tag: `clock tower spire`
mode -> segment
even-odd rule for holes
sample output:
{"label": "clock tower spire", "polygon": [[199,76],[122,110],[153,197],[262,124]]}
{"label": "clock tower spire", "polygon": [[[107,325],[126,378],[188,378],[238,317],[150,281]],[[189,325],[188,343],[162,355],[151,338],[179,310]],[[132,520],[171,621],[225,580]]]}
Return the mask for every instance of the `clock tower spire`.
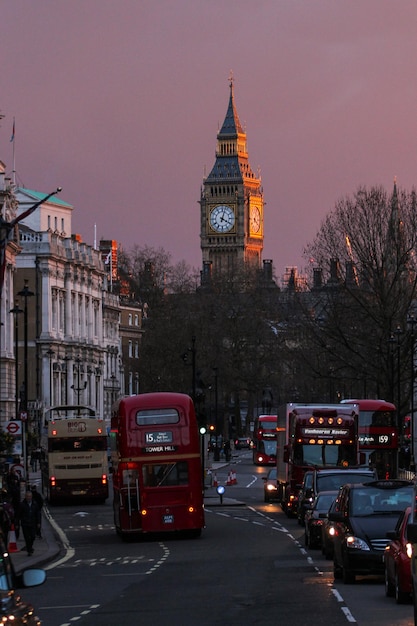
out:
{"label": "clock tower spire", "polygon": [[214,165],[208,177],[203,182],[200,201],[201,213],[201,245],[204,267],[210,265],[214,273],[225,272],[232,272],[246,264],[260,269],[263,246],[263,213],[264,205],[261,179],[255,175],[249,163],[246,142],[246,133],[243,129],[238,116],[234,99],[234,82],[232,76],[229,80],[230,95],[225,119],[217,135],[217,144]]}

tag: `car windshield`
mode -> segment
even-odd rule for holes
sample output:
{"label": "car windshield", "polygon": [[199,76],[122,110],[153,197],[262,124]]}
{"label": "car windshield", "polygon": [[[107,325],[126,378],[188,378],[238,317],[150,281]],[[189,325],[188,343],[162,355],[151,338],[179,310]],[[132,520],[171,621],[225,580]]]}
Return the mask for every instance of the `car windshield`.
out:
{"label": "car windshield", "polygon": [[357,473],[346,471],[328,475],[317,473],[317,490],[318,492],[330,490],[336,490],[345,484],[356,484],[370,481],[372,478],[369,473],[365,474]]}
{"label": "car windshield", "polygon": [[411,506],[413,498],[413,487],[410,485],[390,489],[373,487],[368,487],[352,489],[350,507],[352,516],[364,516],[378,514],[382,514],[401,513],[406,507]]}
{"label": "car windshield", "polygon": [[328,510],[335,499],[337,495],[337,493],[333,494],[319,494],[316,501],[315,508],[326,511]]}
{"label": "car windshield", "polygon": [[277,476],[277,472],[276,469],[272,469],[268,474],[268,480],[276,480]]}

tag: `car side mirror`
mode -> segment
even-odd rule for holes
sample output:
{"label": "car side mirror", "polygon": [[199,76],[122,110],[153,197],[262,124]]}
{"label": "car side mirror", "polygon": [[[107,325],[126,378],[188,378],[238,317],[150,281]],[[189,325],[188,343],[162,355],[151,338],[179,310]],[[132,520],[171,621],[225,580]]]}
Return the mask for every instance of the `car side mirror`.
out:
{"label": "car side mirror", "polygon": [[342,522],[344,519],[343,513],[339,512],[329,512],[328,515],[328,519],[331,521],[338,522]]}

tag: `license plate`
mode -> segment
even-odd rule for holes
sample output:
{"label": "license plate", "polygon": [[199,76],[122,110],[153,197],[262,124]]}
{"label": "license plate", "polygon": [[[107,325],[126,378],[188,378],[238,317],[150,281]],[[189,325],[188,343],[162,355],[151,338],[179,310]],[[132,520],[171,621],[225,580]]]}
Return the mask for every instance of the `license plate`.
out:
{"label": "license plate", "polygon": [[171,515],[164,515],[163,518],[163,523],[166,524],[173,524],[174,522],[174,517],[171,513]]}

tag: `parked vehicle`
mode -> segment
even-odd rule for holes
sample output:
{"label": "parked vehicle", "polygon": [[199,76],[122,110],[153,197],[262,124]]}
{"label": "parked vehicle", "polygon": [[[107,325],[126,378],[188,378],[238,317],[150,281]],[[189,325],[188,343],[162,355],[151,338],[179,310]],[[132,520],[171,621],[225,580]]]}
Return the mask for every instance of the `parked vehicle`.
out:
{"label": "parked vehicle", "polygon": [[377,480],[378,477],[375,469],[356,467],[349,467],[345,469],[338,468],[330,469],[317,469],[306,472],[299,495],[298,502],[298,518],[300,523],[303,524],[305,512],[320,492],[331,490],[337,490],[346,483],[355,483],[368,482],[372,480]]}
{"label": "parked vehicle", "polygon": [[385,572],[385,589],[386,595],[395,597],[397,603],[405,603],[411,600],[412,585],[411,576],[411,568],[412,546],[408,541],[407,536],[407,527],[411,514],[411,507],[407,507],[401,515],[397,523],[395,530],[387,532],[387,537],[391,540],[386,549],[384,554]]}
{"label": "parked vehicle", "polygon": [[357,431],[358,409],[357,405],[339,404],[331,404],[325,405],[288,403],[278,408],[277,443],[277,478],[279,497],[283,509],[287,515],[297,515],[298,509],[298,496],[306,471],[316,468],[335,468],[342,469],[358,465],[358,440]]}
{"label": "parked vehicle", "polygon": [[380,480],[362,484],[345,484],[341,490],[339,497],[340,509],[329,514],[329,520],[336,522],[336,532],[334,536],[334,578],[343,578],[344,583],[353,583],[357,575],[384,575],[384,564],[383,553],[389,542],[387,535],[388,531],[394,530],[399,518],[406,507],[412,505],[413,495],[413,482],[405,480]]}
{"label": "parked vehicle", "polygon": [[331,505],[337,497],[338,491],[325,491],[318,494],[311,507],[306,510],[305,519],[305,545],[311,548],[320,547],[322,539],[322,528],[325,517]]}
{"label": "parked vehicle", "polygon": [[267,475],[263,477],[264,485],[264,502],[268,502],[273,499],[277,499],[277,473],[276,468],[272,468]]}

